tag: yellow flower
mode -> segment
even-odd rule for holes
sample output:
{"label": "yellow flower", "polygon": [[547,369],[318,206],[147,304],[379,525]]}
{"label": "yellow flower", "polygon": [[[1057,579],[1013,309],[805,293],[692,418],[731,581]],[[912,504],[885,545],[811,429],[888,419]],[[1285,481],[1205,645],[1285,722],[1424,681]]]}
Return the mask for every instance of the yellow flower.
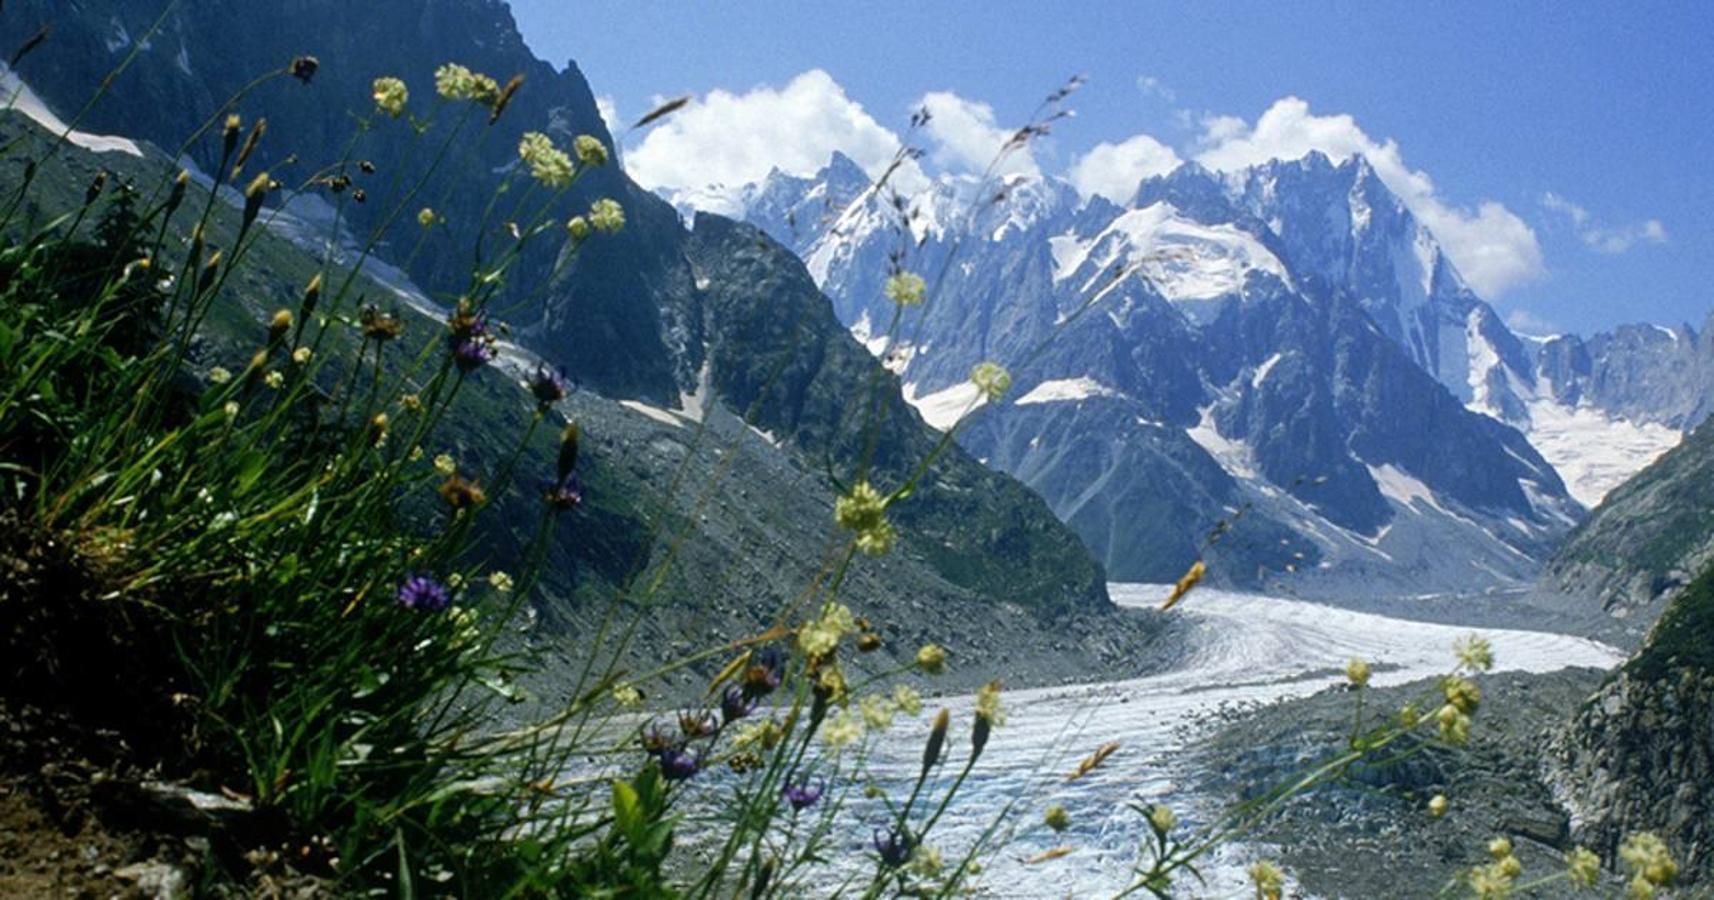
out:
{"label": "yellow flower", "polygon": [[1475,713],[1480,701],[1480,690],[1472,681],[1456,676],[1449,676],[1443,680],[1442,685],[1448,704],[1467,715]]}
{"label": "yellow flower", "polygon": [[1165,834],[1171,831],[1177,824],[1176,814],[1166,806],[1159,803],[1150,807],[1148,814],[1148,820],[1152,828],[1160,834]]}
{"label": "yellow flower", "polygon": [[447,63],[438,68],[435,74],[436,91],[441,97],[448,100],[470,100],[485,103],[492,103],[499,98],[500,88],[496,81],[488,76],[473,72],[465,66],[453,63]]}
{"label": "yellow flower", "polygon": [[1450,804],[1444,795],[1437,794],[1427,803],[1427,810],[1432,817],[1437,819],[1445,815]]}
{"label": "yellow flower", "polygon": [[893,705],[883,698],[875,695],[870,695],[862,698],[859,703],[860,711],[865,724],[871,731],[884,731],[891,727],[895,713]]}
{"label": "yellow flower", "polygon": [[586,134],[581,134],[575,137],[573,144],[574,151],[579,160],[586,165],[597,166],[604,165],[608,160],[608,152],[606,146],[596,137]]}
{"label": "yellow flower", "polygon": [[1468,874],[1468,884],[1474,896],[1480,900],[1504,900],[1512,895],[1514,884],[1514,876],[1510,875],[1497,864],[1474,867]]}
{"label": "yellow flower", "polygon": [[572,239],[576,241],[581,241],[587,238],[591,229],[588,220],[582,216],[573,216],[567,223],[567,229]]}
{"label": "yellow flower", "polygon": [[292,359],[294,363],[301,366],[307,364],[311,359],[313,354],[311,349],[307,347],[299,347],[292,353]]}
{"label": "yellow flower", "polygon": [[1460,665],[1474,671],[1489,671],[1494,666],[1494,658],[1491,643],[1479,635],[1472,634],[1459,639],[1454,644],[1454,651]]}
{"label": "yellow flower", "polygon": [[986,720],[991,726],[998,727],[1005,724],[1006,714],[1001,699],[1001,686],[999,681],[992,681],[980,688],[977,693],[975,703],[975,712],[977,716]]}
{"label": "yellow flower", "polygon": [[489,575],[488,580],[491,587],[498,592],[503,593],[510,593],[514,587],[514,582],[511,576],[507,573],[503,571],[496,571]]}
{"label": "yellow flower", "polygon": [[1399,721],[1401,726],[1406,729],[1414,729],[1421,722],[1421,715],[1414,703],[1408,703],[1400,709],[1399,716]]}
{"label": "yellow flower", "polygon": [[930,879],[937,878],[941,872],[943,867],[942,854],[935,848],[925,844],[920,844],[915,849],[909,864],[912,871],[920,877]]}
{"label": "yellow flower", "polygon": [[930,643],[921,647],[915,657],[915,665],[924,672],[931,675],[938,675],[944,671],[947,657],[946,651],[938,645]]}
{"label": "yellow flower", "polygon": [[1567,879],[1574,885],[1591,889],[1598,883],[1601,870],[1600,858],[1596,854],[1584,847],[1576,847],[1567,857]]}
{"label": "yellow flower", "polygon": [[632,685],[623,684],[612,687],[611,695],[615,703],[623,708],[636,708],[642,704],[643,699],[639,690]]}
{"label": "yellow flower", "polygon": [[835,520],[841,527],[857,532],[857,548],[868,555],[880,555],[886,553],[896,541],[897,533],[884,514],[888,501],[865,480],[854,485],[848,493],[835,501]]}
{"label": "yellow flower", "polygon": [[1284,873],[1274,862],[1260,859],[1245,870],[1256,887],[1258,899],[1263,900],[1278,900],[1282,897],[1284,884]]}
{"label": "yellow flower", "polygon": [[624,227],[626,221],[621,204],[609,198],[603,198],[592,202],[588,216],[590,223],[595,230],[605,233],[616,233]]}
{"label": "yellow flower", "polygon": [[445,477],[450,477],[457,473],[457,467],[455,462],[451,456],[443,453],[436,456],[433,462],[434,467],[437,473]]}
{"label": "yellow flower", "polygon": [[1361,659],[1355,658],[1349,661],[1345,669],[1346,676],[1350,684],[1359,688],[1366,686],[1370,680],[1371,670],[1369,663]]}
{"label": "yellow flower", "polygon": [[855,620],[848,607],[841,604],[828,603],[817,620],[799,628],[798,645],[808,657],[814,658],[823,657],[833,652],[842,637],[855,629]]}
{"label": "yellow flower", "polygon": [[902,306],[913,306],[921,304],[924,300],[926,285],[923,278],[916,274],[905,270],[891,275],[886,281],[885,292],[888,297]]}
{"label": "yellow flower", "polygon": [[518,150],[520,159],[529,167],[532,177],[549,187],[558,189],[570,186],[574,176],[574,167],[569,156],[555,146],[547,135],[539,132],[527,132],[521,138]]}
{"label": "yellow flower", "polygon": [[971,369],[970,380],[990,402],[998,402],[1011,388],[1011,377],[1005,368],[991,361],[979,363]]}
{"label": "yellow flower", "polygon": [[897,684],[892,693],[893,702],[899,711],[913,717],[920,714],[922,707],[921,696],[915,689],[905,684]]}
{"label": "yellow flower", "polygon": [[1469,741],[1470,717],[1449,703],[1441,707],[1436,716],[1440,737],[1450,743],[1461,745]]}
{"label": "yellow flower", "polygon": [[1497,860],[1503,859],[1513,854],[1513,848],[1512,844],[1508,838],[1501,836],[1491,840],[1487,848],[1490,855]]}
{"label": "yellow flower", "polygon": [[829,748],[837,750],[858,739],[863,731],[863,724],[860,716],[848,709],[841,711],[826,722],[821,731],[823,740]]}
{"label": "yellow flower", "polygon": [[268,388],[277,390],[284,386],[284,377],[282,373],[278,371],[270,371],[264,377],[263,381]]}
{"label": "yellow flower", "polygon": [[217,385],[223,385],[231,381],[232,376],[231,372],[223,367],[216,366],[209,369],[208,376],[211,383]]}
{"label": "yellow flower", "polygon": [[433,226],[438,220],[438,216],[432,208],[424,207],[417,213],[417,220],[420,226],[425,228]]}
{"label": "yellow flower", "polygon": [[1619,848],[1619,856],[1634,872],[1635,876],[1655,886],[1668,885],[1675,879],[1678,872],[1678,866],[1671,856],[1669,848],[1658,835],[1646,831],[1633,834],[1626,838]]}
{"label": "yellow flower", "polygon": [[897,541],[897,532],[889,521],[884,520],[875,527],[858,534],[856,540],[856,548],[867,556],[881,556],[889,552]]}
{"label": "yellow flower", "polygon": [[223,412],[228,419],[235,419],[239,413],[240,409],[238,403],[234,401],[229,401],[223,405]]}
{"label": "yellow flower", "polygon": [[378,110],[391,117],[397,118],[404,113],[408,100],[409,94],[407,86],[402,80],[395,77],[376,78],[372,85],[372,94]]}
{"label": "yellow flower", "polygon": [[1053,804],[1046,809],[1044,815],[1044,823],[1055,832],[1062,832],[1071,826],[1071,818],[1065,807],[1059,804]]}
{"label": "yellow flower", "polygon": [[401,399],[401,405],[405,410],[413,412],[421,410],[421,400],[419,396],[413,393],[404,395]]}

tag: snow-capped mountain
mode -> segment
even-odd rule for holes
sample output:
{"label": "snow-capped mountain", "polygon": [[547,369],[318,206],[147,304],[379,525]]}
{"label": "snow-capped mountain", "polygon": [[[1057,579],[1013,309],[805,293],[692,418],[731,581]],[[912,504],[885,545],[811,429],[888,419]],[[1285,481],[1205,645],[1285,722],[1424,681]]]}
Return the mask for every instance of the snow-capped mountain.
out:
{"label": "snow-capped mountain", "polygon": [[[1082,197],[1059,178],[1013,176],[995,184],[948,174],[908,199],[873,190],[857,165],[842,157],[807,179],[778,173],[741,191],[745,217],[801,256],[847,326],[904,379],[908,396],[930,423],[945,429],[978,400],[967,378],[973,364],[990,358],[1011,367],[1017,385],[1007,400],[960,428],[960,441],[979,456],[1036,488],[1120,579],[1170,577],[1201,552],[1233,582],[1420,592],[1512,584],[1532,578],[1543,556],[1605,491],[1667,449],[1706,411],[1707,382],[1686,378],[1632,336],[1521,339],[1466,285],[1431,234],[1358,156],[1339,163],[1314,153],[1237,172],[1214,173],[1192,164],[1142,183],[1128,205]],[[883,286],[894,259],[930,280],[933,299],[899,317]],[[1684,353],[1703,352],[1708,339],[1683,330]],[[1671,410],[1634,388],[1647,383]]]}

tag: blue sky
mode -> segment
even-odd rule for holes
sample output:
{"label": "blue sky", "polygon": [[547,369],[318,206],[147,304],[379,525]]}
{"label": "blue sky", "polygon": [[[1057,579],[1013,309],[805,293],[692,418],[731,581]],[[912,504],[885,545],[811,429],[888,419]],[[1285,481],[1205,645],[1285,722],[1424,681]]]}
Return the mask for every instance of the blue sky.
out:
{"label": "blue sky", "polygon": [[1714,303],[1714,99],[1706,62],[1714,56],[1714,4],[1459,4],[1332,3],[1175,5],[1012,2],[683,2],[512,0],[523,34],[537,54],[557,64],[575,58],[598,94],[629,122],[662,96],[697,94],[703,112],[627,144],[627,164],[646,184],[741,179],[771,164],[801,170],[836,145],[872,166],[926,96],[938,105],[931,163],[949,169],[968,163],[987,136],[1023,122],[1042,96],[1075,72],[1090,79],[1071,101],[1077,117],[1061,123],[1025,164],[1054,175],[1082,173],[1082,186],[1118,185],[1181,158],[1228,162],[1325,146],[1386,158],[1377,168],[1437,233],[1469,280],[1526,331],[1591,331],[1624,321],[1701,324]]}

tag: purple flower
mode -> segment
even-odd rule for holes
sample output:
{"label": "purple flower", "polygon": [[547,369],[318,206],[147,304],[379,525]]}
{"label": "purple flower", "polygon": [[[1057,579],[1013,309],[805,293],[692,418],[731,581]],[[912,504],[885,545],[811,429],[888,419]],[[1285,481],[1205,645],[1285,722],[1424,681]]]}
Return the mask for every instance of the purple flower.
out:
{"label": "purple flower", "polygon": [[682,746],[681,742],[672,737],[657,723],[651,723],[642,733],[641,740],[644,751],[651,755],[659,756],[668,751]]}
{"label": "purple flower", "polygon": [[875,829],[872,838],[874,847],[884,865],[890,868],[898,868],[910,860],[915,844],[908,832],[902,829],[884,833],[881,829]]}
{"label": "purple flower", "polygon": [[451,595],[449,589],[425,574],[409,576],[398,590],[396,596],[397,602],[406,608],[438,613],[448,608],[451,602]]}
{"label": "purple flower", "polygon": [[543,365],[538,365],[526,384],[533,395],[544,408],[566,398],[569,388],[569,381],[563,374],[550,369]]}
{"label": "purple flower", "polygon": [[683,781],[695,775],[702,768],[702,759],[700,754],[687,748],[675,747],[663,751],[658,758],[662,775],[669,781]]}
{"label": "purple flower", "polygon": [[785,798],[795,811],[800,811],[815,804],[823,793],[825,786],[825,782],[815,783],[805,781],[799,784],[787,784],[782,791]]}
{"label": "purple flower", "polygon": [[755,708],[756,704],[755,700],[747,696],[745,691],[739,685],[728,685],[722,696],[721,703],[721,711],[723,722],[729,724],[750,714]]}
{"label": "purple flower", "polygon": [[705,710],[685,711],[679,715],[679,724],[681,732],[687,740],[711,736],[717,733],[720,727],[712,713]]}
{"label": "purple flower", "polygon": [[554,509],[563,511],[572,509],[580,505],[583,499],[583,488],[580,477],[576,472],[572,472],[564,480],[550,484],[545,494],[545,500]]}
{"label": "purple flower", "polygon": [[491,342],[477,336],[455,337],[451,339],[451,352],[454,362],[462,372],[468,373],[477,369],[494,359],[495,352]]}

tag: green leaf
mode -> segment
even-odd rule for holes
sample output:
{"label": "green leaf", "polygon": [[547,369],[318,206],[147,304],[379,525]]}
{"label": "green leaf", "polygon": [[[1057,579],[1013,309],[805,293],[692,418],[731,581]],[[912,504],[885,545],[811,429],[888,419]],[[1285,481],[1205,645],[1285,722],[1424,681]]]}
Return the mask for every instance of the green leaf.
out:
{"label": "green leaf", "polygon": [[612,785],[613,813],[617,829],[629,839],[640,832],[643,822],[641,803],[637,790],[628,782],[616,779]]}

